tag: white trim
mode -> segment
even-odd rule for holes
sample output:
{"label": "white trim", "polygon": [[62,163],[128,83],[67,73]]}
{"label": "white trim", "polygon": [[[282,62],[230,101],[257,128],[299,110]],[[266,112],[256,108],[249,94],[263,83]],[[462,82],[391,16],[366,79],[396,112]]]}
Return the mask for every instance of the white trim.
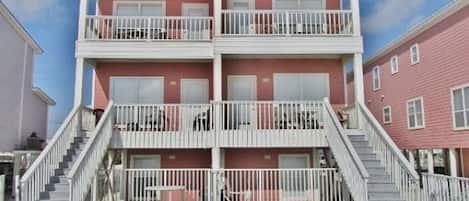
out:
{"label": "white trim", "polygon": [[186,13],[187,8],[199,8],[206,9],[207,11],[207,16],[211,15],[208,13],[210,13],[209,4],[207,3],[187,3],[183,2],[181,8],[182,9],[181,12],[182,16],[190,16]]}
{"label": "white trim", "polygon": [[91,93],[91,104],[92,108],[95,108],[96,104],[95,103],[96,83],[97,74],[96,73],[96,66],[94,66],[92,70],[92,84],[91,88],[92,86]]}
{"label": "white trim", "polygon": [[465,166],[464,153],[464,149],[466,148],[460,148],[459,151],[459,155],[460,157],[459,162],[460,160],[460,165],[462,176],[465,176],[466,175],[465,170]]}
{"label": "white trim", "polygon": [[455,0],[450,3],[439,11],[434,14],[427,19],[413,27],[410,31],[400,37],[392,42],[382,49],[377,52],[374,56],[372,56],[366,61],[364,66],[368,66],[375,62],[382,57],[386,55],[403,45],[434,26],[444,20],[448,17],[462,9],[467,5],[469,5],[469,1],[461,0]]}
{"label": "white trim", "polygon": [[[384,106],[382,111],[383,115],[382,114],[383,119],[383,123],[386,124],[391,124],[392,122],[392,110],[391,106],[387,105],[388,106]],[[389,111],[389,121],[386,121],[386,117],[385,119],[386,114],[385,111],[387,108]]]}
{"label": "white trim", "polygon": [[329,73],[273,73],[273,80],[271,81],[273,84],[273,97],[275,101],[276,99],[276,91],[275,93],[276,84],[275,80],[276,76],[281,75],[318,75],[323,76],[326,78],[327,96],[325,97],[329,98],[330,96],[330,90],[331,92],[330,85],[330,77]]}
{"label": "white trim", "polygon": [[[373,91],[377,91],[377,90],[381,89],[381,85],[380,72],[380,66],[378,65],[374,67],[373,66],[372,73],[372,85]],[[377,79],[378,83],[376,85],[375,79]],[[377,72],[375,75],[375,70],[377,70]]]}
{"label": "white trim", "polygon": [[157,79],[161,79],[162,83],[162,87],[163,89],[162,93],[161,102],[164,103],[165,87],[165,77],[163,76],[110,76],[109,79],[109,100],[112,100],[113,95],[112,92],[112,79],[117,78],[130,78],[135,79],[144,78]]}
{"label": "white trim", "polygon": [[[406,117],[408,126],[408,130],[416,130],[425,128],[425,120],[424,103],[423,96],[421,96],[407,100],[406,105]],[[417,118],[415,115],[415,127],[410,127],[409,114],[409,103],[412,102],[416,101],[419,100],[421,101],[422,117],[422,125],[420,126],[417,125]]]}
{"label": "white trim", "polygon": [[[451,104],[451,113],[453,124],[453,130],[457,131],[468,130],[469,130],[469,123],[468,125],[467,122],[467,118],[469,118],[469,117],[466,116],[465,102],[465,98],[464,89],[465,88],[469,87],[469,83],[462,85],[454,87],[453,86],[450,90]],[[456,90],[459,90],[462,89],[462,96],[463,100],[462,104],[463,104],[464,118],[464,124],[467,124],[466,126],[462,127],[456,127],[455,111],[454,98],[454,93],[452,93]]]}
{"label": "white trim", "polygon": [[[327,5],[326,0],[322,0],[322,8],[317,9],[319,10],[322,10],[327,8]],[[272,8],[273,10],[277,9],[277,3],[276,1],[278,0],[272,0]],[[297,0],[297,6],[301,3],[299,2],[303,0]],[[342,7],[342,1],[340,6]]]}
{"label": "white trim", "polygon": [[[155,159],[160,163],[156,164],[159,166],[157,167],[150,167],[147,169],[157,169],[161,168],[161,155],[157,154],[150,154],[152,155],[146,154],[132,154],[130,157],[130,168],[134,168],[135,157],[136,158],[141,158],[146,159],[144,158],[151,159]],[[141,167],[140,169],[142,169]]]}
{"label": "white trim", "polygon": [[50,105],[56,105],[56,102],[41,89],[37,87],[33,87],[32,89],[33,93],[37,96],[43,101],[47,104]]}
{"label": "white trim", "polygon": [[349,91],[348,93],[347,75],[347,67],[346,63],[347,63],[345,58],[342,58],[343,73],[344,89],[344,99],[346,107],[348,104],[348,95]]}
{"label": "white trim", "polygon": [[132,1],[126,0],[124,1],[117,0],[113,1],[113,13],[111,13],[115,16],[116,15],[117,7],[118,4],[137,4],[138,7],[139,17],[141,13],[141,6],[144,4],[153,4],[157,5],[158,4],[162,5],[162,16],[166,16],[166,1],[162,0],[143,1]]}
{"label": "white trim", "polygon": [[282,162],[282,159],[289,157],[305,157],[306,159],[307,167],[305,168],[310,168],[311,165],[310,154],[305,153],[303,154],[279,154],[278,157],[278,166],[279,170],[281,168],[280,166]]}
{"label": "white trim", "polygon": [[230,83],[233,79],[238,78],[254,78],[255,80],[254,85],[255,95],[255,99],[258,100],[258,96],[257,83],[257,76],[255,75],[228,75],[227,78],[227,98],[228,100],[232,100],[232,93],[230,89]]}
{"label": "white trim", "polygon": [[0,0],[0,15],[4,16],[6,20],[13,28],[26,43],[27,45],[33,49],[35,54],[41,54],[44,52],[38,44],[20,23],[9,10],[4,3]]}
{"label": "white trim", "polygon": [[[412,45],[409,50],[410,52],[411,65],[414,65],[419,64],[421,59],[420,58],[420,49],[418,44],[417,43],[413,45]],[[413,50],[415,47],[416,51],[415,53],[417,57],[415,61],[414,58],[414,54]]]}
{"label": "white trim", "polygon": [[17,144],[20,145],[22,140],[23,117],[24,109],[24,99],[25,89],[26,71],[28,63],[27,64],[28,54],[28,49],[29,47],[27,43],[25,43],[24,46],[23,64],[22,75],[21,89],[20,100],[20,108],[18,119],[18,129]]}
{"label": "white trim", "polygon": [[395,56],[391,57],[390,62],[391,74],[393,75],[399,72],[399,58],[396,54]]}

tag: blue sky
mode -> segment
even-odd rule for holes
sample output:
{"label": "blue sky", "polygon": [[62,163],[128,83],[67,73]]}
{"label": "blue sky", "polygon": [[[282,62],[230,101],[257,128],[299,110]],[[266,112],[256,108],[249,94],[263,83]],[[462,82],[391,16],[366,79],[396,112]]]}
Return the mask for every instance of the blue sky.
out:
{"label": "blue sky", "polygon": [[[57,105],[50,109],[49,124],[49,135],[53,134],[60,125],[71,109],[73,102],[73,91],[75,60],[74,56],[75,44],[77,33],[78,11],[79,0],[0,0],[4,2],[45,51],[45,53],[36,57],[34,76],[34,85],[41,88],[57,101]],[[423,20],[452,0],[360,0],[362,20],[362,27],[365,44],[365,51],[364,58],[368,57],[400,35],[406,32],[410,27]],[[86,103],[90,103],[90,88],[91,78],[89,69],[85,80],[87,92],[84,97]]]}

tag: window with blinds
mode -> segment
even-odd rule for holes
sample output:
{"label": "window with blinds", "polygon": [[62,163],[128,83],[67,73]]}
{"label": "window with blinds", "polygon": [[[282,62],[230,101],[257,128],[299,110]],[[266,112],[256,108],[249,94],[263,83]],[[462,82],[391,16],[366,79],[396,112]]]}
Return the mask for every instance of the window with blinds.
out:
{"label": "window with blinds", "polygon": [[276,9],[289,10],[307,10],[305,9],[313,10],[317,10],[324,9],[324,1],[322,0],[275,0],[275,7]]}
{"label": "window with blinds", "polygon": [[136,78],[130,77],[112,77],[111,80],[111,99],[117,104],[159,104],[163,103],[164,85],[163,78],[161,77]]}
{"label": "window with blinds", "polygon": [[165,14],[165,7],[163,2],[159,2],[157,1],[155,2],[130,2],[132,3],[124,2],[126,3],[122,2],[115,3],[115,6],[114,15],[119,16],[164,16]]}

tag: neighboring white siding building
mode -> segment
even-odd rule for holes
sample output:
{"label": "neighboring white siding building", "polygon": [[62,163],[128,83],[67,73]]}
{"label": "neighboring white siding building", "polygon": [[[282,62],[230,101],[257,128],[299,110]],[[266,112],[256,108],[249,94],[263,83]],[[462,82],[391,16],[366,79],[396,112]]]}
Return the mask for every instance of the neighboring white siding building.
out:
{"label": "neighboring white siding building", "polygon": [[47,111],[49,105],[55,105],[54,101],[38,88],[33,87],[33,74],[34,56],[43,52],[38,45],[24,29],[7,9],[4,4],[0,2],[0,82],[0,120],[0,152],[10,152],[17,147],[22,147],[25,143],[27,138],[34,132],[41,138],[45,140],[47,137]]}

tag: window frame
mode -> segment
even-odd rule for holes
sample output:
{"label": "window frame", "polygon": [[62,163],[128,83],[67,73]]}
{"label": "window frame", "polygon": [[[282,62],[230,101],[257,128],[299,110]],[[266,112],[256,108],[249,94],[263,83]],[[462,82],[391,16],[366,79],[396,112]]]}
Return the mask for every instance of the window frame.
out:
{"label": "window frame", "polygon": [[[373,91],[377,91],[381,89],[381,84],[380,71],[380,67],[378,64],[377,66],[373,67],[372,72],[372,83]],[[376,78],[377,78],[378,83],[377,86],[375,86],[376,82],[375,84],[375,77]],[[378,77],[376,77],[375,76],[375,70],[377,70],[376,76]]]}
{"label": "window frame", "polygon": [[[388,106],[384,106],[382,111],[383,113],[383,123],[386,124],[391,124],[392,122],[392,110],[391,106],[387,105]],[[389,111],[389,121],[386,121],[386,115],[385,110],[388,109]]]}
{"label": "window frame", "polygon": [[[415,43],[417,44],[412,45],[410,48],[410,53],[411,65],[414,65],[419,64],[421,59],[420,58],[420,51],[419,44]],[[415,53],[417,57],[417,58],[414,62],[414,54],[413,50],[415,47],[416,51]]]}
{"label": "window frame", "polygon": [[[423,96],[421,96],[407,100],[406,105],[406,114],[408,130],[413,130],[424,129],[425,127],[425,113]],[[409,115],[410,117],[409,108],[409,103],[418,101],[419,99],[421,103],[421,107],[422,111],[421,110],[422,118],[422,125],[417,125],[417,116],[415,116],[414,120],[415,122],[414,127],[412,127],[410,126]],[[415,114],[417,113],[415,112],[414,112]]]}
{"label": "window frame", "polygon": [[[114,75],[109,77],[109,88],[108,90],[109,94],[109,99],[112,100],[113,100],[114,93],[113,86],[113,79],[160,79],[162,83],[162,95],[160,103],[154,103],[156,104],[160,104],[164,103],[165,99],[165,86],[166,88],[165,77],[163,76],[114,76]],[[128,104],[138,104],[136,103],[125,103]],[[142,103],[137,103],[140,104]],[[119,102],[118,104],[120,104]]]}
{"label": "window frame", "polygon": [[[113,16],[117,16],[117,10],[118,4],[136,4],[138,7],[138,15],[135,16],[143,16],[141,15],[142,11],[142,5],[145,4],[150,4],[161,5],[162,7],[162,16],[166,16],[166,1],[162,0],[154,1],[119,1],[119,0],[113,2]],[[132,17],[134,16],[130,16],[128,17]]]}
{"label": "window frame", "polygon": [[[453,130],[458,131],[465,130],[469,130],[469,124],[467,124],[467,123],[469,116],[466,115],[466,114],[469,110],[466,109],[465,101],[465,95],[464,90],[465,88],[469,88],[469,83],[466,84],[454,87],[450,89],[451,103],[451,112],[453,124]],[[462,96],[463,100],[462,102],[463,106],[464,118],[464,122],[465,126],[463,127],[457,127],[456,124],[456,120],[455,116],[456,110],[455,112],[454,95],[454,91],[456,91],[457,90],[462,90]]]}
{"label": "window frame", "polygon": [[390,61],[391,73],[393,75],[399,72],[399,58],[396,54],[395,56],[391,57]]}

